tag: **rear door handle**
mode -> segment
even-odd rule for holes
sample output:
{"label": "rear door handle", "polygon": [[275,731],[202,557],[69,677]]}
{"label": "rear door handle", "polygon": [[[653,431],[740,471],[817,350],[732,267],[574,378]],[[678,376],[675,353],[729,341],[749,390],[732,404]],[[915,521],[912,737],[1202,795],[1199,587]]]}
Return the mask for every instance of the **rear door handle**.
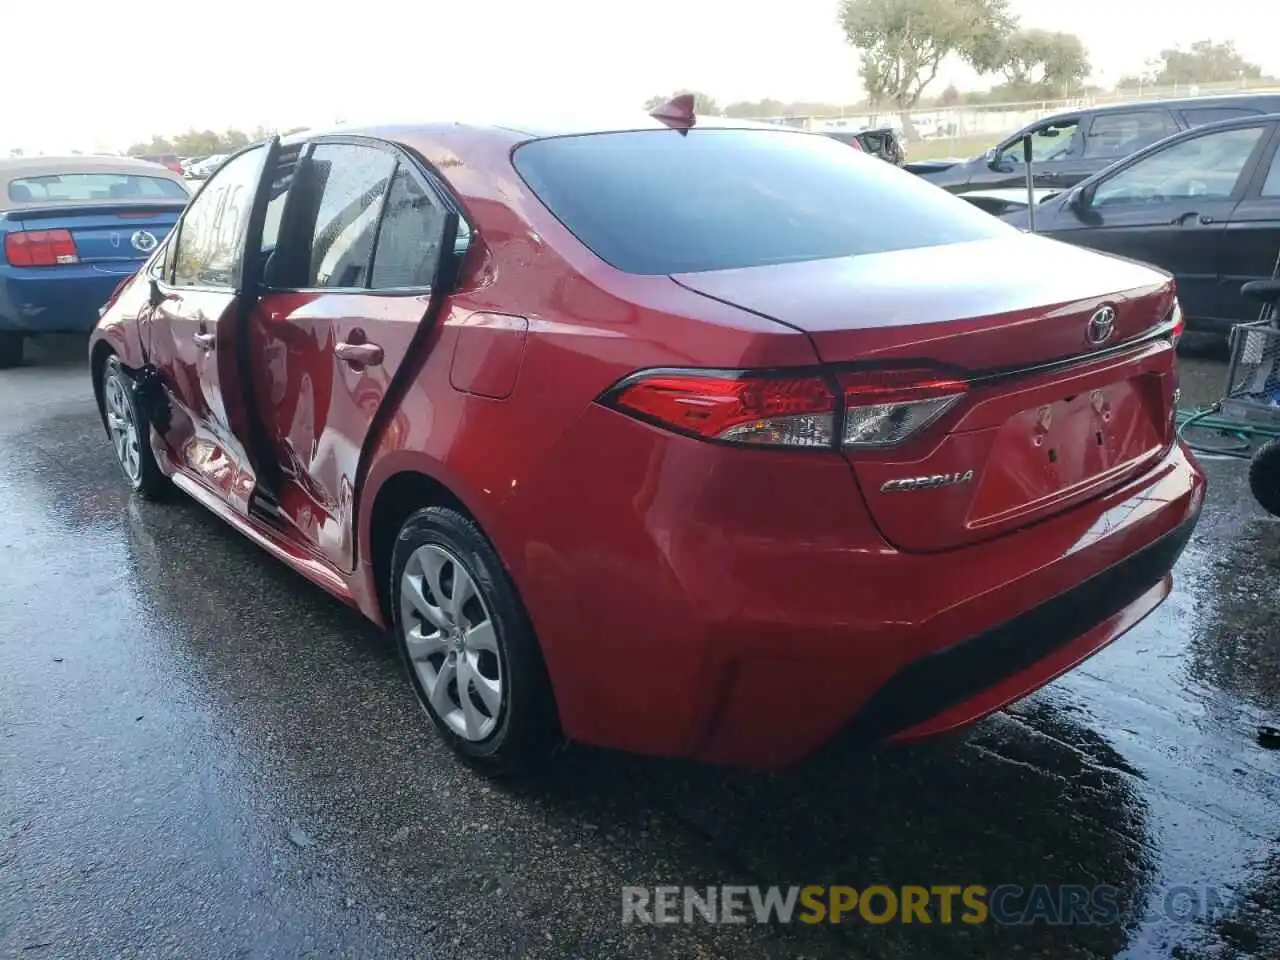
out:
{"label": "rear door handle", "polygon": [[210,350],[214,349],[216,339],[214,333],[201,332],[193,334],[193,339],[200,348],[204,350]]}
{"label": "rear door handle", "polygon": [[346,342],[340,342],[335,346],[334,351],[336,357],[344,361],[354,369],[361,369],[367,366],[376,366],[382,364],[384,357],[383,348],[377,344],[365,342],[354,343]]}

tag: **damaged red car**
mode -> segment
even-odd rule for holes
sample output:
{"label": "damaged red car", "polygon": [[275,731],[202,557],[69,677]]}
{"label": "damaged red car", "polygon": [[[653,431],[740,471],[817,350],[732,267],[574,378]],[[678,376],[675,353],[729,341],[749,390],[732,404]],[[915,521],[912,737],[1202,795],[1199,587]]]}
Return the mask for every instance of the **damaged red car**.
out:
{"label": "damaged red car", "polygon": [[143,497],[180,489],[296,571],[391,631],[414,693],[448,745],[475,765],[496,774],[533,764],[565,740],[726,763],[776,767],[802,758],[841,730],[870,743],[909,740],[964,726],[1054,679],[1125,632],[1160,604],[1201,509],[1205,479],[1174,433],[1180,312],[1172,279],[1154,269],[1024,234],[911,175],[817,134],[679,115],[678,107],[615,126],[410,125],[299,135],[254,145],[231,157],[202,188],[150,263],[116,292],[91,340],[91,371],[103,420],[128,482]]}

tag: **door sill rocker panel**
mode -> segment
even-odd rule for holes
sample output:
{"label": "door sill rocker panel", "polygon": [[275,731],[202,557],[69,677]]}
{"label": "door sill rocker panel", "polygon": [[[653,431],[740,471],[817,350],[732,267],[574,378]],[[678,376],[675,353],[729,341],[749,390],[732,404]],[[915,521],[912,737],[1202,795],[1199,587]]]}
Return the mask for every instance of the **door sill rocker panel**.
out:
{"label": "door sill rocker panel", "polygon": [[276,558],[309,580],[350,606],[357,606],[356,601],[345,578],[328,566],[295,545],[282,540],[277,532],[253,518],[246,518],[235,511],[202,483],[179,468],[170,476],[176,486]]}

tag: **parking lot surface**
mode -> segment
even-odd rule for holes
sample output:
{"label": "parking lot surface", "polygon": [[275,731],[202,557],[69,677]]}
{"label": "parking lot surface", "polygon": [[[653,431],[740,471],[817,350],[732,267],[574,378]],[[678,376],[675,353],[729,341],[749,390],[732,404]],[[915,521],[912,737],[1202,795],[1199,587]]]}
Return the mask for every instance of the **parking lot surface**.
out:
{"label": "parking lot surface", "polygon": [[[1240,461],[1207,460],[1212,489],[1196,536],[1177,568],[1175,594],[1153,616],[1083,667],[960,737],[867,755],[840,743],[794,771],[765,776],[574,748],[543,779],[517,787],[488,784],[455,763],[430,732],[401,677],[390,645],[357,616],[270,559],[195,503],[139,504],[128,495],[96,415],[78,343],[0,373],[0,905],[0,958],[162,957],[699,958],[1280,957],[1280,755],[1257,744],[1255,728],[1280,716],[1280,526],[1252,503]],[[1130,920],[1107,926],[885,925],[622,925],[622,886],[743,884],[1114,885]],[[1184,362],[1184,403],[1214,395],[1223,364],[1205,359]]]}

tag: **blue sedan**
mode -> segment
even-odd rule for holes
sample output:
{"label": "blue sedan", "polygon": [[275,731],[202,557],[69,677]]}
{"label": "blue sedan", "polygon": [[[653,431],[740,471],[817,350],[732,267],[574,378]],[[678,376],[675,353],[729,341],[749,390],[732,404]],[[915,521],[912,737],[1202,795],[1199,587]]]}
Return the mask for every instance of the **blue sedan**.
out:
{"label": "blue sedan", "polygon": [[125,279],[133,275],[167,235],[190,197],[183,178],[156,164],[127,158],[74,156],[65,158],[41,157],[0,160],[0,368],[20,363],[26,338],[43,333],[89,331],[98,319],[99,311]]}

